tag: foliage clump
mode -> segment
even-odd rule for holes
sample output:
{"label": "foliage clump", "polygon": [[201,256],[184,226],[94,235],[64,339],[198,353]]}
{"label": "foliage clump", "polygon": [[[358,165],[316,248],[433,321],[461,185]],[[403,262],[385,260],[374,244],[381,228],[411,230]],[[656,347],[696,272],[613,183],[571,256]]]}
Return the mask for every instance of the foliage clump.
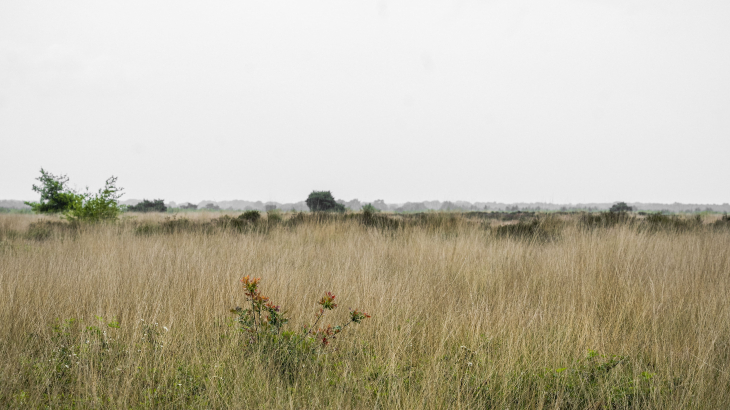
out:
{"label": "foliage clump", "polygon": [[89,192],[78,195],[75,200],[70,211],[65,216],[72,221],[83,221],[96,222],[104,220],[115,220],[124,211],[124,207],[118,204],[118,199],[122,196],[121,192],[123,189],[116,186],[117,177],[113,176],[106,180],[104,187],[99,189],[97,193],[93,194]]}
{"label": "foliage clump", "polygon": [[167,212],[167,207],[164,203],[164,199],[157,199],[150,201],[146,199],[143,199],[142,202],[132,206],[127,206],[127,211],[134,212]]}
{"label": "foliage clump", "polygon": [[645,226],[648,230],[653,232],[662,230],[667,231],[673,231],[677,232],[686,231],[703,225],[702,216],[698,214],[691,218],[685,218],[675,215],[664,215],[660,213],[653,213],[646,216],[645,221]]}
{"label": "foliage clump", "polygon": [[37,213],[63,213],[66,218],[71,221],[86,221],[95,222],[105,220],[114,220],[124,211],[124,207],[118,204],[118,200],[122,195],[123,188],[116,187],[117,177],[113,176],[107,179],[103,188],[99,189],[97,193],[77,193],[68,187],[68,177],[64,175],[57,176],[50,173],[41,168],[41,175],[37,180],[41,182],[41,186],[33,185],[33,190],[41,194],[40,202],[25,202]]}
{"label": "foliage clump", "polygon": [[713,227],[718,228],[730,228],[730,215],[726,214],[725,212],[721,218],[721,219],[715,221],[712,225]]}
{"label": "foliage clump", "polygon": [[345,212],[345,206],[336,202],[330,191],[313,191],[306,200],[306,204],[309,208],[311,212]]}
{"label": "foliage clump", "polygon": [[629,225],[635,223],[635,218],[626,212],[612,212],[591,213],[581,213],[578,223],[579,226],[585,229],[602,228],[609,228],[620,225]]}
{"label": "foliage clump", "polygon": [[613,204],[609,210],[609,212],[616,213],[630,212],[633,211],[633,207],[632,207],[628,205],[624,202],[618,202],[614,204]]}
{"label": "foliage clump", "polygon": [[248,210],[241,214],[238,218],[238,219],[254,223],[258,222],[260,220],[261,216],[260,212],[257,210]]}
{"label": "foliage clump", "polygon": [[40,172],[41,176],[36,179],[40,182],[40,185],[33,184],[32,190],[40,194],[40,198],[39,202],[25,202],[25,204],[30,206],[34,213],[63,213],[72,209],[74,203],[77,199],[78,195],[68,187],[69,178],[65,174],[55,175],[41,168]]}

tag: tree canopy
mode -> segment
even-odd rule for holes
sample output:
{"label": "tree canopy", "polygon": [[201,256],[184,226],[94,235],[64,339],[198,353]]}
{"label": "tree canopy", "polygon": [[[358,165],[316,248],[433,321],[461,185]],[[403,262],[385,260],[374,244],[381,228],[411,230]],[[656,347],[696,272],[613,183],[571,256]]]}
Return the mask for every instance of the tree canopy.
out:
{"label": "tree canopy", "polygon": [[306,200],[306,204],[309,208],[311,212],[328,212],[332,211],[341,212],[345,212],[345,206],[336,202],[330,191],[313,191]]}
{"label": "tree canopy", "polygon": [[68,188],[67,184],[69,180],[65,174],[59,175],[55,175],[40,168],[41,176],[36,179],[40,182],[40,185],[33,184],[32,190],[40,194],[40,202],[25,202],[25,204],[30,206],[35,213],[62,213],[71,210],[78,196],[75,192]]}
{"label": "tree canopy", "polygon": [[620,202],[613,204],[611,208],[608,210],[611,212],[630,212],[634,209],[630,206],[629,206],[624,202]]}

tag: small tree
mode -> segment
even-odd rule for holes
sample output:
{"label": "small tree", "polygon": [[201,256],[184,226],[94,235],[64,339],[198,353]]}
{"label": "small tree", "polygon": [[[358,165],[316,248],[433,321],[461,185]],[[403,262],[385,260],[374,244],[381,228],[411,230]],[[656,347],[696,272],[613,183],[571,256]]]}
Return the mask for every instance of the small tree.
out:
{"label": "small tree", "polygon": [[30,206],[35,213],[61,213],[69,211],[75,202],[79,199],[80,196],[67,187],[68,177],[64,174],[57,176],[50,173],[41,168],[41,176],[36,179],[42,184],[32,186],[33,191],[38,192],[41,197],[39,202],[25,202],[25,204]]}
{"label": "small tree", "polygon": [[608,210],[611,212],[617,213],[626,212],[630,212],[634,209],[633,208],[629,206],[624,202],[620,202],[613,204],[611,208]]}
{"label": "small tree", "polygon": [[133,212],[166,212],[167,208],[164,203],[164,199],[158,199],[151,201],[143,199],[143,201],[133,206],[128,206],[126,210]]}
{"label": "small tree", "polygon": [[345,206],[336,202],[330,191],[313,191],[306,200],[306,204],[309,208],[311,212],[328,212],[332,211],[341,212],[345,212]]}

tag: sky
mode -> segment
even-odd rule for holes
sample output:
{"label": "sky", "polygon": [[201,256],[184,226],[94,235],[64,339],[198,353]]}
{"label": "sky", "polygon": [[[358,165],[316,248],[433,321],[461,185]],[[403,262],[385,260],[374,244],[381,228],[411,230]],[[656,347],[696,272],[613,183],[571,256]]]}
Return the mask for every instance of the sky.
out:
{"label": "sky", "polygon": [[41,167],[55,174],[67,174],[75,188],[96,190],[113,174],[126,193],[123,199],[160,198],[176,202],[237,199],[288,202],[304,200],[311,190],[331,190],[336,198],[396,202],[435,200],[578,203],[611,201],[710,203],[730,202],[730,7],[729,1],[567,0],[337,1],[126,1],[122,2],[5,0],[0,3],[0,199],[37,199],[31,188]]}

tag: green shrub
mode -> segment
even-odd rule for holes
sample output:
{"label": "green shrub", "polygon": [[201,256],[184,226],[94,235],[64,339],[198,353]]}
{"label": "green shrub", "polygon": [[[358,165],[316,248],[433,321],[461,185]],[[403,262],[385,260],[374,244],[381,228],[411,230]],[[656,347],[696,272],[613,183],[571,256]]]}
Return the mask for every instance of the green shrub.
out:
{"label": "green shrub", "polygon": [[674,215],[664,215],[660,213],[654,213],[646,216],[644,223],[645,228],[651,231],[655,231],[664,230],[678,232],[690,230],[690,229],[702,226],[703,223],[702,216],[698,214],[691,218],[685,218]]}
{"label": "green shrub", "polygon": [[616,213],[630,212],[634,209],[630,206],[629,206],[624,202],[620,202],[613,204],[609,210],[609,212]]}
{"label": "green shrub", "polygon": [[238,218],[238,219],[254,223],[258,222],[261,217],[260,211],[256,210],[248,210],[241,214]]}
{"label": "green shrub", "polygon": [[311,212],[328,212],[332,211],[339,212],[345,212],[345,206],[336,202],[330,191],[313,191],[306,200],[306,204],[309,208]]}
{"label": "green shrub", "polygon": [[362,210],[363,214],[374,214],[380,212],[380,210],[375,207],[371,204],[366,204],[362,206]]}
{"label": "green shrub", "polygon": [[77,196],[66,216],[70,221],[84,221],[95,222],[107,220],[116,220],[119,215],[124,211],[124,207],[118,204],[118,199],[122,196],[121,191],[124,189],[116,187],[117,177],[113,176],[106,180],[104,188],[101,188],[95,195],[88,192]]}
{"label": "green shrub", "polygon": [[242,280],[247,303],[247,308],[237,307],[230,311],[236,314],[240,329],[247,339],[246,345],[253,353],[266,356],[273,360],[279,371],[290,380],[301,369],[303,362],[312,361],[323,351],[351,324],[358,324],[371,316],[366,313],[355,309],[350,311],[347,321],[341,325],[317,327],[326,312],[336,309],[338,305],[335,301],[336,296],[330,292],[326,292],[318,303],[320,307],[311,326],[305,328],[300,332],[283,330],[289,321],[286,316],[287,312],[282,310],[280,306],[275,304],[267,297],[262,295],[258,287],[261,278],[252,278],[247,275]]}
{"label": "green shrub", "polygon": [[134,212],[166,212],[168,208],[165,205],[163,199],[158,199],[151,201],[144,199],[136,205],[126,207],[127,211]]}
{"label": "green shrub", "polygon": [[33,191],[39,193],[41,197],[39,202],[24,202],[30,206],[33,212],[40,213],[63,213],[71,210],[76,202],[80,200],[80,196],[71,190],[67,185],[69,178],[64,174],[57,176],[50,173],[41,168],[41,176],[36,179],[42,184],[32,186]]}

